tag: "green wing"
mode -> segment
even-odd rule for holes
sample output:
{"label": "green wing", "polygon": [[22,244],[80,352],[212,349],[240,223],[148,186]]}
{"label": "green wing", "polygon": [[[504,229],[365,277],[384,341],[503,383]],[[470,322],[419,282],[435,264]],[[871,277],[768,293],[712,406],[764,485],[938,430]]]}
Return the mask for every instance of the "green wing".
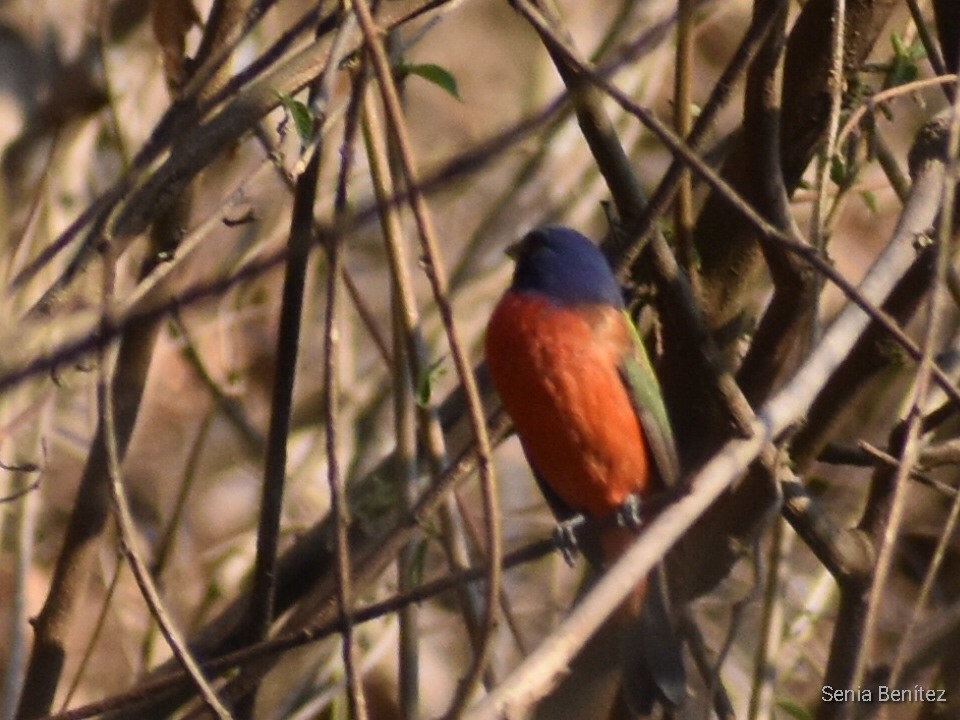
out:
{"label": "green wing", "polygon": [[[679,707],[686,694],[682,647],[671,622],[664,567],[653,569],[648,579],[648,588],[635,633],[626,633],[624,691],[628,706],[642,717],[646,717],[657,703],[663,703],[668,707]],[[680,468],[673,435],[660,386],[642,342],[628,314],[623,312],[633,337],[634,350],[622,362],[621,373],[639,418],[658,473],[665,486],[674,486],[679,478]]]}
{"label": "green wing", "polygon": [[672,431],[659,383],[643,344],[628,314],[624,310],[624,316],[631,330],[634,346],[634,352],[624,358],[621,368],[621,375],[631,395],[632,402],[639,417],[658,472],[665,486],[673,486],[679,477],[680,467]]}

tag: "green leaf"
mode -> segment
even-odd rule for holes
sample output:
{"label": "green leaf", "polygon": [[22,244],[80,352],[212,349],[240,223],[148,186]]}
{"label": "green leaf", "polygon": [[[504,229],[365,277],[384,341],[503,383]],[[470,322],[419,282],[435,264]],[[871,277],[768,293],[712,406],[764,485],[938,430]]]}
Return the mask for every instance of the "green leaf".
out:
{"label": "green leaf", "polygon": [[833,155],[830,160],[830,178],[833,183],[838,186],[843,186],[848,178],[848,170],[842,158],[838,155]]}
{"label": "green leaf", "polygon": [[446,372],[446,368],[442,367],[445,358],[440,358],[432,363],[427,367],[421,369],[417,384],[417,403],[421,408],[425,408],[429,406],[433,393],[433,389],[436,383]]}
{"label": "green leaf", "polygon": [[873,191],[862,191],[860,195],[870,211],[874,214],[878,214],[879,212],[878,204],[876,196]]}
{"label": "green leaf", "polygon": [[894,87],[914,81],[919,77],[919,69],[916,62],[925,59],[926,53],[922,43],[916,40],[911,44],[905,43],[902,37],[895,33],[890,36],[894,55],[888,66],[887,76],[884,87]]}
{"label": "green leaf", "polygon": [[292,118],[302,145],[305,146],[309,145],[313,138],[315,127],[315,119],[313,114],[309,107],[305,104],[284,93],[277,92],[277,95],[284,107]]}
{"label": "green leaf", "polygon": [[783,699],[775,701],[777,708],[784,711],[789,717],[795,720],[813,720],[813,716],[808,709],[792,701]]}
{"label": "green leaf", "polygon": [[457,100],[463,102],[459,94],[457,81],[453,74],[437,64],[402,64],[399,69],[402,77],[410,75],[416,75],[439,87]]}
{"label": "green leaf", "polygon": [[891,41],[895,55],[898,56],[902,56],[906,55],[908,51],[908,47],[904,42],[902,37],[896,33],[891,33]]}

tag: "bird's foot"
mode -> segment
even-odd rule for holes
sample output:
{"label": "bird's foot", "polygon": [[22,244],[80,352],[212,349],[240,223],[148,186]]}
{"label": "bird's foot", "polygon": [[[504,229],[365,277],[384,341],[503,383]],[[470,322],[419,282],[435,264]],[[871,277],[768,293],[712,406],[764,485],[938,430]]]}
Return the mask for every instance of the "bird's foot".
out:
{"label": "bird's foot", "polygon": [[646,504],[639,494],[631,494],[625,500],[621,506],[617,509],[616,516],[616,521],[618,526],[623,527],[635,533],[639,531],[643,525],[646,508]]}
{"label": "bird's foot", "polygon": [[554,531],[554,541],[568,565],[574,565],[576,558],[580,551],[579,541],[577,535],[578,531],[581,530],[586,523],[586,518],[580,513],[558,523]]}
{"label": "bird's foot", "polygon": [[639,532],[650,518],[655,516],[671,504],[687,494],[690,488],[678,485],[643,496],[636,494],[630,494],[616,512],[615,519],[618,526],[623,527],[635,533]]}

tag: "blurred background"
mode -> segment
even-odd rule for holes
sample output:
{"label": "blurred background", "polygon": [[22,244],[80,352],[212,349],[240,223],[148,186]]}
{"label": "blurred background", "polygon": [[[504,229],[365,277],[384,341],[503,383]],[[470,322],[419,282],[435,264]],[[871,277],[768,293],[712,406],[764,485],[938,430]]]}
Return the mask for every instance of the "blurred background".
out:
{"label": "blurred background", "polygon": [[[167,157],[190,152],[169,135],[138,176],[131,169],[182,91],[200,45],[213,2],[8,0],[0,3],[1,303],[0,461],[10,467],[0,482],[0,639],[0,718],[14,718],[34,635],[28,622],[44,605],[96,435],[98,356],[81,340],[95,337],[104,306],[102,257],[116,258],[116,279],[108,311],[117,319],[228,278],[239,278],[163,314],[122,469],[140,548],[175,624],[191,639],[243,599],[253,573],[268,427],[272,411],[284,270],[281,263],[246,273],[287,246],[294,190],[310,146],[321,155],[314,217],[329,228],[335,213],[355,213],[340,240],[344,277],[337,313],[336,446],[345,486],[359,490],[351,520],[373,535],[397,521],[396,508],[381,508],[370,483],[397,484],[387,460],[396,449],[395,398],[398,388],[391,273],[362,134],[353,139],[344,210],[334,208],[358,60],[346,58],[334,73],[318,136],[299,135],[295,113],[309,105],[300,83],[274,88],[285,101],[233,135],[176,193],[191,200],[177,219],[177,250],[144,274],[144,262],[155,250],[143,228],[130,234],[115,256],[101,249],[63,289],[47,294],[81,251],[79,242],[37,266],[37,257],[125,178],[120,204],[162,172]],[[504,249],[538,224],[566,223],[599,240],[609,234],[609,189],[567,103],[509,141],[483,145],[552,107],[566,90],[537,33],[506,1],[441,2],[386,34],[421,178],[447,171],[427,192],[453,312],[470,363],[480,363],[484,325],[513,270]],[[729,574],[690,605],[712,659],[726,649],[719,675],[737,717],[748,717],[757,643],[763,635],[760,584],[769,569],[750,548],[783,547],[776,596],[779,650],[767,663],[770,693],[760,717],[814,718],[829,654],[838,594],[830,574],[792,530],[767,524],[742,546]],[[65,661],[51,711],[122,693],[171,656],[119,550],[115,526],[110,521],[98,538],[66,638]],[[610,79],[632,99],[669,124],[674,121],[678,4],[657,0],[557,1],[557,11],[578,50],[597,65],[616,64]],[[309,258],[291,412],[279,553],[306,537],[330,513],[323,357],[329,258],[317,249]],[[790,214],[807,234],[816,202],[833,267],[856,283],[889,240],[903,208],[889,175],[863,138],[819,187],[814,161],[791,197]],[[554,553],[504,573],[505,620],[497,628],[486,682],[495,686],[567,614],[585,570]],[[346,717],[342,659],[336,643],[327,641],[287,655],[261,686],[254,714],[264,718]],[[919,487],[912,488],[903,542],[882,610],[877,666],[892,662],[954,493]],[[418,605],[419,709],[424,718],[444,713],[471,658],[462,598],[449,591]],[[203,118],[227,115],[256,81],[314,45],[314,20],[262,71],[255,67],[279,38],[318,6],[306,0],[279,0],[261,18],[242,33],[222,70],[227,78],[254,72],[210,105]],[[859,90],[848,77],[841,126],[873,91],[934,76],[906,2],[893,5],[858,74]],[[689,95],[696,118],[752,21],[751,2],[686,2],[693,39]],[[460,385],[431,286],[423,272],[411,214],[399,212],[425,356],[415,391],[422,408],[437,408]],[[828,441],[846,447],[863,440],[885,448],[892,425],[905,411],[915,367],[895,357],[832,422]],[[423,539],[411,546],[417,578],[435,578],[450,569],[450,545],[461,544],[473,565],[482,558],[483,501],[472,477],[425,523]],[[506,550],[549,537],[554,525],[514,437],[494,450]],[[391,613],[355,629],[371,718],[404,717],[398,700],[399,620]],[[930,84],[902,94],[869,116],[902,173],[917,129],[948,104],[942,88]],[[873,468],[811,462],[801,479],[837,527],[857,524]],[[671,162],[671,153],[635,118],[607,99],[605,107],[642,187],[651,193]],[[702,155],[715,168],[743,134],[743,79],[707,133]],[[392,596],[401,580],[393,565],[353,590],[360,605]],[[946,607],[956,599],[955,554],[949,551],[930,607]],[[389,0],[377,9],[383,28],[420,9],[423,2]],[[710,703],[704,681],[693,681],[687,717],[708,717]],[[819,297],[818,320],[827,324],[845,300],[830,284]],[[758,316],[772,294],[765,275],[746,292]],[[914,704],[886,707],[889,717],[948,717]],[[456,457],[454,418],[466,420],[461,406],[447,404],[448,450]],[[482,160],[466,173],[451,163],[476,147]],[[660,332],[649,310],[641,316],[655,349]],[[708,191],[698,182],[691,197],[699,210]],[[673,239],[670,211],[654,222]],[[432,480],[423,462],[413,492]],[[954,489],[955,474],[948,465],[937,477]],[[639,297],[650,299],[650,280],[639,277]],[[727,356],[733,367],[743,355],[732,343]],[[120,228],[120,206],[105,227]],[[788,28],[802,10],[790,3]],[[922,313],[907,329],[922,332]],[[951,351],[952,329],[940,344]],[[936,682],[934,670],[916,682]]]}

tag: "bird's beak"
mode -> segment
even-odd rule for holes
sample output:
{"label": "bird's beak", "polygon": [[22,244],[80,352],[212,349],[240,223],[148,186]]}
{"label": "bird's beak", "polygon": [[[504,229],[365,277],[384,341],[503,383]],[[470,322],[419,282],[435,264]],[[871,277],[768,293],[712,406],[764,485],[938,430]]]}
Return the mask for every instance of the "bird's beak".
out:
{"label": "bird's beak", "polygon": [[505,250],[505,254],[512,259],[516,261],[518,259],[521,249],[522,241],[518,241],[508,246]]}

